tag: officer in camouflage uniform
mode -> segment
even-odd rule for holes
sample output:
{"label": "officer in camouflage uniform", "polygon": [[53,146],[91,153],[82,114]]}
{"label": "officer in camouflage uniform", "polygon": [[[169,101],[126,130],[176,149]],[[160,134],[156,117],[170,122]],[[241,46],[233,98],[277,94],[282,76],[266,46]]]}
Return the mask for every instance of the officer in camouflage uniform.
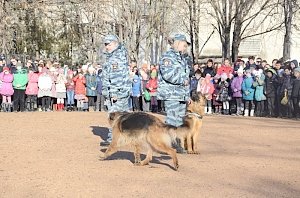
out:
{"label": "officer in camouflage uniform", "polygon": [[190,101],[189,88],[189,76],[190,70],[187,63],[187,59],[183,56],[185,55],[187,49],[188,43],[185,36],[181,34],[176,34],[173,39],[172,47],[163,55],[160,61],[160,70],[158,78],[158,83],[157,96],[159,100],[165,100],[166,118],[166,123],[175,127],[183,126],[183,118],[186,113],[186,104]]}
{"label": "officer in camouflage uniform", "polygon": [[[131,91],[131,85],[129,73],[129,67],[127,50],[125,48],[119,41],[115,35],[108,35],[104,38],[104,42],[106,50],[105,54],[106,56],[106,61],[103,67],[102,73],[103,79],[102,93],[106,100],[106,104],[108,109],[108,113],[115,112],[123,112],[129,110],[128,101]],[[108,138],[106,141],[100,144],[104,146],[109,145],[112,139],[111,128],[109,131]]]}

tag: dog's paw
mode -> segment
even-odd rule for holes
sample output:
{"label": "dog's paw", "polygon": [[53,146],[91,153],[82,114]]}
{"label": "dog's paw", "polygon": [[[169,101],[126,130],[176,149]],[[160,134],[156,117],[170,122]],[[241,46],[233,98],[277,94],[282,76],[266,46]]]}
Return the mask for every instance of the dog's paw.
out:
{"label": "dog's paw", "polygon": [[99,157],[99,161],[103,161],[107,158],[106,157],[104,154],[100,154]]}
{"label": "dog's paw", "polygon": [[179,165],[177,162],[174,167],[174,170],[177,171],[178,171]]}
{"label": "dog's paw", "polygon": [[200,153],[200,151],[196,151],[198,150],[194,151],[194,154],[199,155]]}

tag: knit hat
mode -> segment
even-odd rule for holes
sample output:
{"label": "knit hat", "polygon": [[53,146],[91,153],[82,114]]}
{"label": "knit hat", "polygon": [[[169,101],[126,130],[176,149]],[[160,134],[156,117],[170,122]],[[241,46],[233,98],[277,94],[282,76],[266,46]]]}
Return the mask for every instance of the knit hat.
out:
{"label": "knit hat", "polygon": [[5,66],[4,68],[3,66],[3,72],[7,71],[11,71],[10,70],[9,68]]}
{"label": "knit hat", "polygon": [[277,73],[276,72],[273,68],[269,68],[269,69],[265,71],[267,72],[271,72],[273,75]]}
{"label": "knit hat", "polygon": [[300,73],[300,67],[298,67],[294,69],[294,74],[296,72]]}
{"label": "knit hat", "polygon": [[237,71],[237,73],[243,74],[244,72],[245,71],[241,68],[240,67]]}
{"label": "knit hat", "polygon": [[295,66],[296,67],[300,66],[299,65],[297,60],[292,60],[291,63],[293,63]]}

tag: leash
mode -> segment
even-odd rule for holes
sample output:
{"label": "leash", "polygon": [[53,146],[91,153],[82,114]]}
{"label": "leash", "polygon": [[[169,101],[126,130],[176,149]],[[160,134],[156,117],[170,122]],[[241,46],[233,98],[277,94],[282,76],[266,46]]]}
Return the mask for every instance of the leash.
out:
{"label": "leash", "polygon": [[188,112],[186,115],[186,116],[191,115],[197,117],[199,119],[203,119],[203,117],[197,113],[192,112]]}

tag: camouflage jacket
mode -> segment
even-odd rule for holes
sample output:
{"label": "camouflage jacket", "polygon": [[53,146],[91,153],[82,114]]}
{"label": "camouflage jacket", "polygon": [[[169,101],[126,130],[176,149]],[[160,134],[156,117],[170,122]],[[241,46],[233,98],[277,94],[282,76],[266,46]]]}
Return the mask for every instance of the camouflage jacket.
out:
{"label": "camouflage jacket", "polygon": [[171,49],[166,52],[162,57],[160,61],[159,66],[158,84],[157,95],[158,99],[163,100],[187,101],[190,99],[189,94],[189,85],[184,85],[185,81],[189,81],[189,76],[190,70],[188,66],[185,58],[178,52],[171,48]]}
{"label": "camouflage jacket", "polygon": [[104,65],[103,64],[102,77],[102,92],[103,96],[108,97],[115,97],[118,99],[125,98],[129,96],[131,91],[131,83],[129,77],[129,67],[127,50],[125,49],[123,45],[119,45],[115,50],[110,53],[106,53],[106,61]]}

